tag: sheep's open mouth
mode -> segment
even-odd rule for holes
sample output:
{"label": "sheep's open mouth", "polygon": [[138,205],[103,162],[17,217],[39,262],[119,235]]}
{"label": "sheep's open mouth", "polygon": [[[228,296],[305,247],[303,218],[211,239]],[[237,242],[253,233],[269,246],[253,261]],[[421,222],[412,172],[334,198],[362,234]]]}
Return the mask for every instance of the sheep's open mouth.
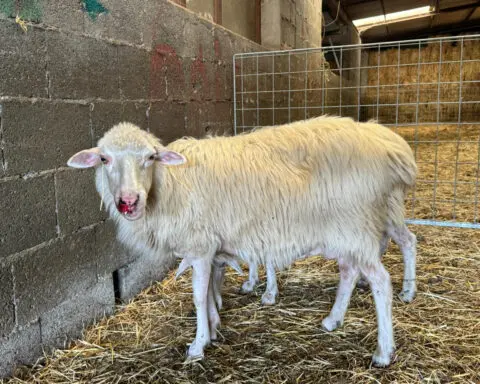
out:
{"label": "sheep's open mouth", "polygon": [[128,216],[134,215],[136,213],[138,204],[138,199],[135,203],[131,204],[126,203],[120,200],[121,201],[117,204],[117,208],[119,212],[123,215]]}

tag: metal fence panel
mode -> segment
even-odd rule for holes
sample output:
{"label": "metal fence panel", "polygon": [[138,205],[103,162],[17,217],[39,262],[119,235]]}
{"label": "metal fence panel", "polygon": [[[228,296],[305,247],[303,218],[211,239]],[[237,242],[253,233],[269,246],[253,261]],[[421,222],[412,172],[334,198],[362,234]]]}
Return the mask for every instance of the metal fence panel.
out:
{"label": "metal fence panel", "polygon": [[319,48],[245,53],[234,55],[234,128],[236,134],[261,126],[276,125],[326,114],[348,116],[360,121],[375,119],[394,130],[406,139],[413,149],[419,170],[416,188],[406,197],[408,223],[469,228],[480,228],[479,188],[480,158],[480,35],[457,36],[381,43],[323,47]]}

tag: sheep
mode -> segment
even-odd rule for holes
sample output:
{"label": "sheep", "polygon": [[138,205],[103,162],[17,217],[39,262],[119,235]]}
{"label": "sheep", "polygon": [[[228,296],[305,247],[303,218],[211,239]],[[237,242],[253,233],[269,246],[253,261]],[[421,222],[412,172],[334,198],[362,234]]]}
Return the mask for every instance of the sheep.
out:
{"label": "sheep", "polygon": [[[416,257],[416,237],[405,230],[405,236],[399,236],[394,233],[384,234],[381,241],[380,254],[381,258],[386,252],[390,238],[391,236],[399,247],[403,255],[404,265],[404,273],[403,288],[399,296],[403,302],[408,303],[414,299],[416,292],[416,275],[415,271]],[[278,294],[278,289],[275,268],[271,263],[266,265],[266,277],[267,287],[261,299],[262,305],[274,305]],[[244,281],[239,292],[246,294],[252,292],[254,288],[259,282],[258,271],[258,267],[257,262],[253,261],[248,265],[249,273],[248,279]],[[364,278],[360,278],[356,287],[364,288],[368,288],[368,283]]]}
{"label": "sheep", "polygon": [[187,352],[189,359],[202,357],[220,321],[215,306],[215,286],[219,286],[211,266],[218,254],[227,254],[247,262],[283,268],[300,258],[320,254],[339,262],[340,280],[335,302],[330,313],[321,323],[325,329],[332,330],[342,324],[355,282],[361,273],[371,286],[376,308],[378,328],[377,348],[372,359],[375,366],[389,366],[395,347],[392,323],[392,294],[390,278],[379,257],[383,232],[394,233],[403,238],[413,238],[404,223],[404,197],[406,188],[415,184],[416,166],[412,152],[407,143],[391,130],[375,123],[358,123],[349,118],[322,117],[274,127],[264,127],[253,132],[232,137],[184,138],[165,146],[153,135],[129,123],[121,123],[110,129],[100,140],[97,147],[78,152],[69,159],[68,166],[80,168],[96,167],[96,187],[117,227],[117,236],[120,241],[140,252],[171,253],[182,259],[178,271],[192,267],[193,298],[197,314],[197,328],[195,337]]}

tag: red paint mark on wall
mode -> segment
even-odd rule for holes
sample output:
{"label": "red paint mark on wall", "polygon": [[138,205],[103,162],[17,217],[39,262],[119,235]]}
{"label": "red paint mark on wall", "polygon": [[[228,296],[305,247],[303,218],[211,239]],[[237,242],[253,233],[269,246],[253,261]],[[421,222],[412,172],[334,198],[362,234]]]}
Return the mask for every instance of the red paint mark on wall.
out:
{"label": "red paint mark on wall", "polygon": [[215,56],[217,60],[220,60],[221,53],[221,49],[219,40],[217,39],[215,39],[214,42],[214,46]]}
{"label": "red paint mark on wall", "polygon": [[173,87],[184,87],[184,73],[182,67],[182,60],[177,54],[174,48],[167,44],[157,44],[152,51],[150,65],[150,75],[151,79],[150,84],[150,98],[163,98],[173,93],[168,89],[173,89]]}
{"label": "red paint mark on wall", "polygon": [[215,97],[217,101],[223,98],[223,90],[225,86],[225,64],[221,60],[221,49],[219,40],[215,38],[214,43],[214,49],[216,61],[215,76]]}
{"label": "red paint mark on wall", "polygon": [[198,54],[195,60],[192,62],[190,70],[191,79],[191,84],[194,90],[194,93],[198,91],[199,88],[203,88],[203,93],[204,97],[208,97],[208,89],[209,87],[206,67],[203,56],[203,47],[200,45]]}

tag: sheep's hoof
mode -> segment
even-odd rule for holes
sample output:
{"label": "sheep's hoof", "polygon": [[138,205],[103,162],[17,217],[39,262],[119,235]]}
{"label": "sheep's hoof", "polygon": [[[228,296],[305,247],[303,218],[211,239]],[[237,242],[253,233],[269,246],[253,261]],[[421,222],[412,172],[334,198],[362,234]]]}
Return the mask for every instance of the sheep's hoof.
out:
{"label": "sheep's hoof", "polygon": [[208,344],[209,343],[204,343],[205,345],[202,345],[194,340],[190,346],[187,353],[187,361],[191,362],[201,360],[204,358],[204,348],[206,344]]}
{"label": "sheep's hoof", "polygon": [[190,364],[198,361],[202,361],[204,358],[204,354],[197,356],[191,356],[187,355],[186,360],[185,358],[184,364]]}
{"label": "sheep's hoof", "polygon": [[394,359],[395,351],[393,350],[389,353],[386,354],[382,354],[378,353],[378,349],[373,356],[372,359],[372,365],[375,367],[380,368],[384,368],[390,365],[392,360]]}
{"label": "sheep's hoof", "polygon": [[245,293],[250,293],[253,291],[256,284],[256,282],[250,280],[246,280],[242,285],[241,290],[240,288],[240,293],[247,294]]}
{"label": "sheep's hoof", "polygon": [[276,299],[276,295],[273,293],[269,292],[265,292],[262,296],[261,303],[264,305],[271,305],[275,304]]}
{"label": "sheep's hoof", "polygon": [[412,302],[415,296],[415,291],[413,290],[402,290],[400,294],[399,293],[399,297],[403,302],[408,303]]}
{"label": "sheep's hoof", "polygon": [[342,326],[342,321],[334,318],[330,316],[328,316],[322,320],[322,328],[325,330],[330,332]]}

